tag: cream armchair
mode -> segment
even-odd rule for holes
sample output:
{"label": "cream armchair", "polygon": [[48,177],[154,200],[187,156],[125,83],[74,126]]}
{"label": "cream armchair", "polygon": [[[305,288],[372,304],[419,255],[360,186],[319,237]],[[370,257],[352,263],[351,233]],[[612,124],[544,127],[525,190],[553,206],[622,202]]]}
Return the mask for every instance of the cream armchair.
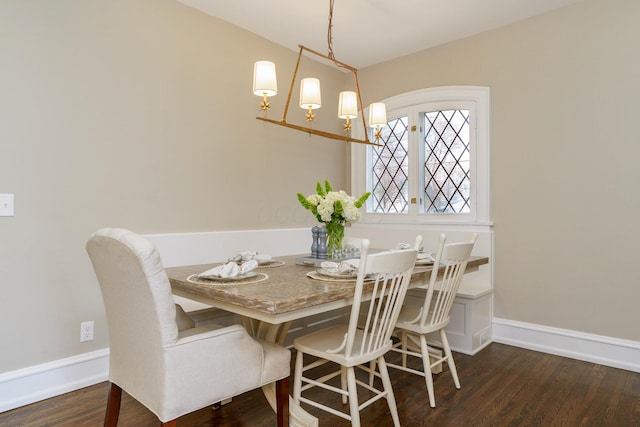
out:
{"label": "cream armchair", "polygon": [[288,405],[290,362],[290,351],[277,345],[252,338],[240,325],[195,327],[193,322],[173,300],[171,289],[158,252],[152,243],[131,231],[120,229],[100,229],[89,238],[86,248],[94,268],[104,300],[109,332],[110,365],[109,372],[110,389],[104,425],[117,426],[121,393],[123,389],[153,412],[165,426],[175,426],[178,417],[267,384],[276,382],[278,427],[288,425]]}

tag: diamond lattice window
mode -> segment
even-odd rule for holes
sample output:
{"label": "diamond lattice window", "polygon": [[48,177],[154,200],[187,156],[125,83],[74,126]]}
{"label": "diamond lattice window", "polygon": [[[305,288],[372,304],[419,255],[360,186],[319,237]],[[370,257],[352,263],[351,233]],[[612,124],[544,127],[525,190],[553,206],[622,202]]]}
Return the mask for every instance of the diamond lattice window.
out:
{"label": "diamond lattice window", "polygon": [[371,192],[362,216],[363,223],[414,224],[442,225],[447,224],[482,226],[490,224],[489,199],[489,133],[490,93],[487,87],[461,86],[446,86],[410,91],[384,100],[387,107],[387,124],[381,131],[380,146],[351,144],[351,176],[352,191],[356,193]]}
{"label": "diamond lattice window", "polygon": [[388,122],[388,126],[383,128],[381,140],[382,146],[373,148],[373,163],[372,167],[373,177],[372,200],[373,212],[380,213],[406,213],[408,209],[408,117],[402,117]]}
{"label": "diamond lattice window", "polygon": [[447,111],[437,111],[424,113],[424,153],[425,157],[424,168],[424,213],[470,213],[470,151],[469,110],[449,110]]}

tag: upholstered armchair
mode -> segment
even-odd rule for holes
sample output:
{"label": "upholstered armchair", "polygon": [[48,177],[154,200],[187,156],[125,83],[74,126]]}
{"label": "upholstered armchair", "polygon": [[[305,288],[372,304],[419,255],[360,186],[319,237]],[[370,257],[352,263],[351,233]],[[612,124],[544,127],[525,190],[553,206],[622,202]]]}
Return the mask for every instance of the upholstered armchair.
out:
{"label": "upholstered armchair", "polygon": [[104,425],[117,426],[122,389],[144,405],[157,416],[163,425],[175,426],[177,417],[270,383],[276,382],[278,427],[288,425],[288,398],[290,363],[290,352],[280,346],[253,338],[240,325],[195,327],[194,323],[182,309],[174,303],[170,285],[158,252],[152,243],[143,237],[125,229],[100,229],[89,238],[86,247],[99,283],[105,305],[109,334],[110,365],[109,370],[110,389]]}

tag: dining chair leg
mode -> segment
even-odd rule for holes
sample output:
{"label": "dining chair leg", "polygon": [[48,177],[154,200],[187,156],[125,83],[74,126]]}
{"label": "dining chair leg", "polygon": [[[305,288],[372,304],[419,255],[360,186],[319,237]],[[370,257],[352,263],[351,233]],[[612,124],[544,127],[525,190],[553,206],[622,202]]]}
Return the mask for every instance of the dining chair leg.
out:
{"label": "dining chair leg", "polygon": [[351,419],[352,427],[360,427],[360,420],[358,399],[357,392],[357,387],[354,367],[347,367],[347,384],[349,396],[349,402]]}
{"label": "dining chair leg", "polygon": [[109,395],[108,393],[107,409],[105,415],[104,427],[115,427],[117,426],[120,409],[122,391],[121,387],[114,383],[110,382]]}
{"label": "dining chair leg", "polygon": [[386,362],[383,356],[378,357],[378,365],[383,385],[386,392],[386,398],[393,421],[395,427],[400,427],[399,414],[398,416],[397,406],[394,395],[387,367]]}
{"label": "dining chair leg", "polygon": [[289,396],[290,380],[288,376],[283,379],[276,381],[276,396],[277,418],[277,427],[289,427]]}
{"label": "dining chair leg", "polygon": [[406,368],[407,364],[407,360],[408,340],[408,335],[406,331],[402,331],[401,335],[402,361],[402,366]]}
{"label": "dining chair leg", "polygon": [[[342,366],[341,367],[341,388],[344,392],[348,389],[347,386],[347,378],[346,367]],[[345,404],[347,403],[347,395],[343,394],[342,395],[342,403]]]}
{"label": "dining chair leg", "polygon": [[375,360],[371,360],[369,366],[370,371],[369,374],[369,386],[372,387],[373,387],[373,385],[375,377],[376,362]]}
{"label": "dining chair leg", "polygon": [[424,373],[425,375],[425,379],[429,397],[429,401],[431,408],[435,407],[435,402],[433,380],[431,367],[431,363],[426,338],[424,335],[420,335],[420,342]]}
{"label": "dining chair leg", "polygon": [[440,334],[441,340],[445,354],[447,358],[448,366],[454,381],[454,383],[457,389],[461,388],[457,373],[457,370],[455,364],[445,331],[444,329],[440,329]]}
{"label": "dining chair leg", "polygon": [[295,367],[294,372],[294,377],[293,392],[292,397],[295,402],[300,403],[302,381],[303,361],[303,352],[298,351],[296,355]]}

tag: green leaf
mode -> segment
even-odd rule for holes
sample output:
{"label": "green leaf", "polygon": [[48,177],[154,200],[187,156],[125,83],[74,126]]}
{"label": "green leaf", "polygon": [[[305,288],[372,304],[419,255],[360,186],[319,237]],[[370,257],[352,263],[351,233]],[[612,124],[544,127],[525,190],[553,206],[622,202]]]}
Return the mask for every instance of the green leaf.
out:
{"label": "green leaf", "polygon": [[332,215],[342,216],[344,209],[342,202],[339,200],[337,200],[334,204],[334,214]]}
{"label": "green leaf", "polygon": [[297,197],[300,203],[304,208],[309,210],[312,209],[313,205],[307,201],[307,199],[303,194],[299,193],[297,193]]}
{"label": "green leaf", "polygon": [[360,198],[354,202],[354,206],[358,208],[362,207],[370,195],[371,193],[369,192],[365,192]]}

